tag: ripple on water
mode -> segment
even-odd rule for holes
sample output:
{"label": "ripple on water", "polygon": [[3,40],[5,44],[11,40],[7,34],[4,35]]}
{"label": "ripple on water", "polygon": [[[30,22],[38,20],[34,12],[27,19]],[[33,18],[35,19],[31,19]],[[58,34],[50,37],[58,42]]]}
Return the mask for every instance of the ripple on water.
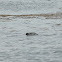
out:
{"label": "ripple on water", "polygon": [[6,60],[10,58],[8,53],[4,52],[0,52],[0,61],[2,61]]}
{"label": "ripple on water", "polygon": [[61,50],[57,50],[53,52],[57,54],[62,54],[62,51]]}

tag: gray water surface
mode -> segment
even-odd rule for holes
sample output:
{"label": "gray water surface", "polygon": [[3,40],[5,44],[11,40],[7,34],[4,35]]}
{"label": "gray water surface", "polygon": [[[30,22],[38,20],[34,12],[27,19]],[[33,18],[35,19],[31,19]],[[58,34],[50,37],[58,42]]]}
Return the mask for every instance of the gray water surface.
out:
{"label": "gray water surface", "polygon": [[[9,17],[0,17],[0,62],[62,62],[62,19],[46,19],[43,17],[34,18],[20,17],[11,17],[7,16]],[[27,31],[28,32],[34,32],[38,34],[39,35],[33,36],[26,36]]]}
{"label": "gray water surface", "polygon": [[62,12],[62,0],[0,0],[0,14],[9,14],[14,15],[15,14],[17,15],[22,14],[20,15],[25,14],[38,14],[47,13],[51,13]]}

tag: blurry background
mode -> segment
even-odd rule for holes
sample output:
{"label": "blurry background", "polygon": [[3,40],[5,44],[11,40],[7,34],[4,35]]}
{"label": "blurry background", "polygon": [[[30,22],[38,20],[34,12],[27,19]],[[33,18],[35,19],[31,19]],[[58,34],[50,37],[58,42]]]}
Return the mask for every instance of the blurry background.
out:
{"label": "blurry background", "polygon": [[62,1],[60,0],[0,0],[0,14],[17,14],[15,15],[20,14],[35,14],[48,13],[55,13],[61,11],[62,7],[61,9],[62,3]]}

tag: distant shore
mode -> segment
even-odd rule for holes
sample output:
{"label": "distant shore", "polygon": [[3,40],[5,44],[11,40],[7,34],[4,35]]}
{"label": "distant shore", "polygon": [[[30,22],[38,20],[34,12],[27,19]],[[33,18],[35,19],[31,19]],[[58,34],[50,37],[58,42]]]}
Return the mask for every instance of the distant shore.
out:
{"label": "distant shore", "polygon": [[21,15],[0,15],[2,17],[13,16],[19,17],[24,16],[28,17],[35,16],[42,16],[48,18],[46,19],[51,18],[62,18],[62,13],[56,13],[52,14],[46,13],[48,14],[33,14]]}

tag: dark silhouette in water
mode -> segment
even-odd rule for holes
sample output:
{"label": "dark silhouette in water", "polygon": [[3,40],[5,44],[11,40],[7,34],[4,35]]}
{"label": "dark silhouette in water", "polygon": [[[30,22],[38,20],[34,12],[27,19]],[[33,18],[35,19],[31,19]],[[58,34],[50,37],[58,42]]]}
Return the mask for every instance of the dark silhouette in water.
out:
{"label": "dark silhouette in water", "polygon": [[31,33],[26,33],[27,36],[31,36],[38,35],[38,34],[34,32],[29,32]]}

